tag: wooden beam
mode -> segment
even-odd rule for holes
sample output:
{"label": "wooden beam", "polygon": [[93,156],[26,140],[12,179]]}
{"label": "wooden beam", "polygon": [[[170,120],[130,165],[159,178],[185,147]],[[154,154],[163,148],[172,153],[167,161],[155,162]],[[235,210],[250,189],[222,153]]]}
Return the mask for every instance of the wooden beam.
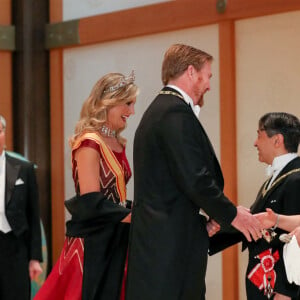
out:
{"label": "wooden beam", "polygon": [[[237,205],[237,158],[236,147],[237,143],[236,132],[236,103],[235,52],[235,29],[233,21],[224,21],[219,24],[219,48],[220,70],[220,114],[221,136],[221,163],[225,181],[225,194]],[[238,260],[238,250],[236,245],[222,252],[223,298],[225,300],[233,300],[239,298],[239,283]]]}
{"label": "wooden beam", "polygon": [[300,10],[300,0],[242,0],[244,1],[238,0],[229,0],[228,12],[230,19],[241,19],[268,15],[282,13],[292,11]]}
{"label": "wooden beam", "polygon": [[[163,32],[217,23],[228,20],[235,20],[285,12],[296,10],[300,10],[300,0],[229,0],[225,12],[221,14],[217,12],[215,0],[177,0],[173,1],[125,10],[94,16],[83,18],[79,20],[79,30],[80,44],[73,47],[104,42]],[[60,20],[56,19],[50,22],[57,22]],[[53,2],[58,2],[61,0],[53,0]]]}
{"label": "wooden beam", "polygon": [[[6,145],[8,150],[13,150],[13,126],[12,103],[12,53],[9,51],[0,51],[0,114],[4,116],[7,122],[6,139]],[[11,0],[2,0],[0,3],[0,25],[11,25]]]}
{"label": "wooden beam", "polygon": [[185,28],[207,23],[216,21],[218,17],[215,7],[214,1],[196,1],[187,0],[185,1],[173,1],[147,6],[100,15],[80,19],[79,28],[80,44],[83,45],[138,36]]}
{"label": "wooden beam", "polygon": [[0,114],[4,116],[6,120],[7,124],[6,135],[6,144],[7,150],[13,150],[13,127],[12,104],[12,56],[11,52],[7,51],[0,51]]}
{"label": "wooden beam", "polygon": [[10,25],[11,23],[11,0],[1,0],[0,3],[0,24],[3,25]]}
{"label": "wooden beam", "polygon": [[63,0],[49,0],[49,11],[50,21],[51,23],[60,22],[63,20]]}
{"label": "wooden beam", "polygon": [[51,238],[51,202],[50,200],[51,190],[49,174],[50,170],[50,140],[49,136],[50,132],[49,93],[49,78],[48,71],[49,63],[48,54],[44,47],[44,38],[43,40],[45,22],[48,22],[48,1],[36,1],[35,5],[33,10],[31,1],[17,0],[13,0],[12,13],[15,29],[15,38],[16,50],[13,56],[13,105],[14,127],[14,147],[15,151],[22,154],[38,166],[36,170],[39,196],[39,206],[40,216],[43,222],[44,227],[47,240],[47,244],[50,250]]}
{"label": "wooden beam", "polygon": [[[52,260],[54,264],[57,260],[61,252],[65,238],[65,220],[64,199],[65,195],[64,186],[64,125],[63,74],[63,50],[56,49],[50,51],[50,104],[51,148],[51,187],[52,221]],[[57,22],[62,20],[62,0],[50,0],[50,22]]]}

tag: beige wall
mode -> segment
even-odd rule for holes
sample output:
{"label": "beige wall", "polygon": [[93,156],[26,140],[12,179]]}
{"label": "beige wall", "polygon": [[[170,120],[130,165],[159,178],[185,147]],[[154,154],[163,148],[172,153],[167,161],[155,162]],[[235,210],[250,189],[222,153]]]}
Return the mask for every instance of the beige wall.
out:
{"label": "beige wall", "polygon": [[[300,61],[299,57],[300,41],[300,11],[244,20],[236,22],[236,52],[237,104],[238,178],[238,198],[240,204],[249,207],[254,200],[260,186],[265,179],[265,165],[258,162],[256,149],[253,145],[256,135],[258,119],[266,112],[275,111],[285,111],[300,116]],[[244,276],[247,259],[247,254],[241,254],[240,259],[240,299],[246,299],[244,287]]]}

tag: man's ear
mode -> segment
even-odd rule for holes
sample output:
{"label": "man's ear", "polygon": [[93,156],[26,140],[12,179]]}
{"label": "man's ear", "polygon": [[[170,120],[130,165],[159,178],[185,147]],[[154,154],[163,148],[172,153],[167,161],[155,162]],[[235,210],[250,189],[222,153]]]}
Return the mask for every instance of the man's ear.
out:
{"label": "man's ear", "polygon": [[194,67],[191,65],[189,65],[187,69],[187,73],[189,77],[192,77],[195,71]]}
{"label": "man's ear", "polygon": [[275,142],[275,147],[279,148],[281,147],[285,147],[284,144],[284,136],[280,133],[279,133],[275,135],[275,139],[274,144]]}

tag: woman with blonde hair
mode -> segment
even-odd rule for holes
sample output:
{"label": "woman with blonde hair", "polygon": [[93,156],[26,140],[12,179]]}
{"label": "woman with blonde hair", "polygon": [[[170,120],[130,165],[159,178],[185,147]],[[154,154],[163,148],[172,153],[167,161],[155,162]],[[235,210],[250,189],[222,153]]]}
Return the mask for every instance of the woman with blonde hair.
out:
{"label": "woman with blonde hair", "polygon": [[96,299],[115,300],[124,299],[124,274],[128,240],[129,224],[131,220],[131,212],[126,199],[126,184],[131,176],[131,171],[125,153],[126,141],[120,134],[126,126],[127,120],[134,112],[134,107],[139,88],[134,84],[134,76],[133,71],[128,77],[118,73],[110,73],[102,77],[94,86],[89,97],[83,104],[79,120],[76,125],[74,133],[70,140],[70,146],[72,150],[72,171],[76,194],[72,199],[65,201],[65,205],[72,217],[66,224],[66,238],[62,252],[58,261],[44,284],[36,296],[34,300],[67,299],[73,300],[86,299],[91,300]]}

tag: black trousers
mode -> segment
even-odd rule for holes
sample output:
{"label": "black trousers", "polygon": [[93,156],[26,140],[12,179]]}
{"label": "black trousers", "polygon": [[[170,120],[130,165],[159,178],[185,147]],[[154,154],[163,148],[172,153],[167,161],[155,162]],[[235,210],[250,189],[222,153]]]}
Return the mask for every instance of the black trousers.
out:
{"label": "black trousers", "polygon": [[29,268],[28,253],[24,237],[17,238],[12,232],[5,234],[2,232],[0,232],[0,300],[30,300],[30,287]]}

